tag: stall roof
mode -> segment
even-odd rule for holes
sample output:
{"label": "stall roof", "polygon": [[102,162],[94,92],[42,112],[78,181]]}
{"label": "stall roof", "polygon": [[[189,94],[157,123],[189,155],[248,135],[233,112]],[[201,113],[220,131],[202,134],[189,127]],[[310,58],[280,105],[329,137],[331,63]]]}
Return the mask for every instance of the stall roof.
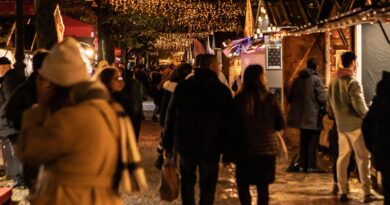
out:
{"label": "stall roof", "polygon": [[[9,16],[15,16],[16,14],[16,0],[0,0],[0,16],[4,17]],[[33,16],[35,13],[34,5],[34,1],[32,0],[24,0],[24,15],[27,16]]]}
{"label": "stall roof", "polygon": [[93,25],[87,24],[76,19],[74,19],[70,17],[62,15],[63,22],[65,26],[65,29],[64,36],[71,36],[84,38],[88,38],[93,37],[96,31],[95,27]]}

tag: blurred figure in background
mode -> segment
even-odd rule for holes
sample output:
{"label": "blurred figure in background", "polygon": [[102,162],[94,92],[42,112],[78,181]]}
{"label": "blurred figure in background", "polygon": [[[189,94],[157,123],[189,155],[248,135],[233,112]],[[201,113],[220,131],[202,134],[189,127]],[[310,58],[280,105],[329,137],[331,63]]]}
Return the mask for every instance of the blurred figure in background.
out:
{"label": "blurred figure in background", "polygon": [[[38,72],[41,68],[44,59],[49,53],[49,51],[42,49],[35,51],[33,58],[33,71],[25,82],[16,88],[5,108],[6,116],[8,120],[12,124],[15,129],[20,130],[21,128],[23,112],[38,102],[37,97],[37,89],[36,82],[39,74]],[[25,165],[24,164],[23,169],[24,181],[29,188],[33,189],[38,172],[38,167]]]}
{"label": "blurred figure in background", "polygon": [[[11,69],[12,65],[11,67],[11,62],[7,57],[3,56],[4,57],[0,57],[0,75],[3,75],[0,77],[4,76],[4,75],[7,71]],[[1,80],[0,78],[0,82],[1,84]]]}
{"label": "blurred figure in background", "polygon": [[[191,73],[192,67],[190,64],[183,63],[185,64],[182,64],[176,69],[171,73],[170,79],[164,82],[163,85],[163,95],[160,107],[160,124],[163,128],[165,125],[166,113],[168,108],[169,102],[174,91],[178,84],[185,80],[186,76]],[[163,146],[161,141],[160,140],[157,150],[159,154],[159,155],[156,161],[155,166],[160,169],[162,167],[163,163]],[[163,132],[161,135],[161,140],[164,139],[163,138]]]}
{"label": "blurred figure in background", "polygon": [[153,100],[155,107],[152,118],[152,120],[157,121],[158,121],[157,115],[160,113],[160,106],[162,98],[163,93],[162,86],[163,75],[159,72],[156,71],[152,71],[150,74],[150,89],[149,87],[150,92],[150,96]]}
{"label": "blurred figure in background", "polygon": [[6,107],[9,103],[11,95],[19,85],[25,81],[25,76],[17,70],[12,69],[7,71],[3,78],[0,92],[3,97],[3,101],[0,107],[0,136],[2,139],[5,167],[5,173],[7,177],[15,180],[19,185],[23,185],[23,181],[22,174],[23,176],[22,166],[21,162],[17,158],[14,151],[16,144],[18,134],[19,130],[15,128],[13,122],[9,121],[6,115]]}
{"label": "blurred figure in background", "polygon": [[384,205],[390,205],[390,150],[388,146],[390,145],[390,72],[383,71],[383,76],[381,81],[377,85],[376,92],[376,96],[375,96],[367,114],[363,121],[362,130],[366,145],[368,149],[373,155],[372,159],[374,165],[377,170],[381,171],[382,175],[382,184],[384,195]]}
{"label": "blurred figure in background", "polygon": [[125,86],[123,90],[124,94],[130,99],[131,103],[131,107],[132,111],[131,110],[130,115],[136,136],[137,141],[138,141],[140,136],[141,126],[143,114],[143,108],[142,104],[143,100],[143,88],[142,83],[133,77],[133,74],[131,70],[125,69],[124,68],[122,75],[124,79]]}
{"label": "blurred figure in background", "polygon": [[125,87],[125,82],[119,69],[114,67],[107,67],[99,73],[99,78],[101,81],[106,87],[111,95],[112,99],[119,103],[130,117],[133,123],[134,123],[138,126],[134,126],[135,131],[137,140],[138,142],[139,133],[140,129],[139,114],[135,109],[135,104],[134,106],[135,100],[131,99],[131,95],[128,95],[124,89]]}

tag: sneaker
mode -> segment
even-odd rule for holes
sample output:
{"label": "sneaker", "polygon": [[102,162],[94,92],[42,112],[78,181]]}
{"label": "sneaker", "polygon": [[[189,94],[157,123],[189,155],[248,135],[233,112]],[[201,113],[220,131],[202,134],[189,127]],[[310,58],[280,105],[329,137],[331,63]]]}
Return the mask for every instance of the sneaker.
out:
{"label": "sneaker", "polygon": [[309,168],[308,171],[308,173],[317,173],[321,174],[324,173],[328,173],[326,171],[318,168]]}
{"label": "sneaker", "polygon": [[343,203],[349,201],[349,197],[348,199],[347,194],[341,194],[339,198],[339,201]]}
{"label": "sneaker", "polygon": [[364,196],[364,203],[367,203],[372,202],[376,200],[375,196],[372,194],[368,194]]}

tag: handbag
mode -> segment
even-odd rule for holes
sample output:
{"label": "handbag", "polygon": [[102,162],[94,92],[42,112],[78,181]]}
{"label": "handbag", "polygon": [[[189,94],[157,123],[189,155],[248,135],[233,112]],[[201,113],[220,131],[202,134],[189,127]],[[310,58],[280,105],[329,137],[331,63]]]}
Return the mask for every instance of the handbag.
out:
{"label": "handbag", "polygon": [[288,152],[287,147],[283,138],[279,132],[275,132],[276,141],[277,149],[277,153],[276,155],[278,162],[284,162],[288,161]]}
{"label": "handbag", "polygon": [[161,175],[161,182],[159,190],[161,200],[168,201],[170,202],[178,198],[179,194],[180,179],[179,174],[177,170],[176,159],[175,155],[172,159],[172,157],[166,158],[164,160],[164,164],[162,168]]}

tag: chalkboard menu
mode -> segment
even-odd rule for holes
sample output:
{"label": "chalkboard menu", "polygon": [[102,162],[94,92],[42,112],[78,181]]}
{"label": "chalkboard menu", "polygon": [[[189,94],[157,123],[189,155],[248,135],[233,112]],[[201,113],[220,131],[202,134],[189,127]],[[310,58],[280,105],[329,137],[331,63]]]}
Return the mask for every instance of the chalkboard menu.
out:
{"label": "chalkboard menu", "polygon": [[281,58],[281,46],[268,46],[267,49],[267,69],[279,69],[283,68],[281,66],[282,59]]}

